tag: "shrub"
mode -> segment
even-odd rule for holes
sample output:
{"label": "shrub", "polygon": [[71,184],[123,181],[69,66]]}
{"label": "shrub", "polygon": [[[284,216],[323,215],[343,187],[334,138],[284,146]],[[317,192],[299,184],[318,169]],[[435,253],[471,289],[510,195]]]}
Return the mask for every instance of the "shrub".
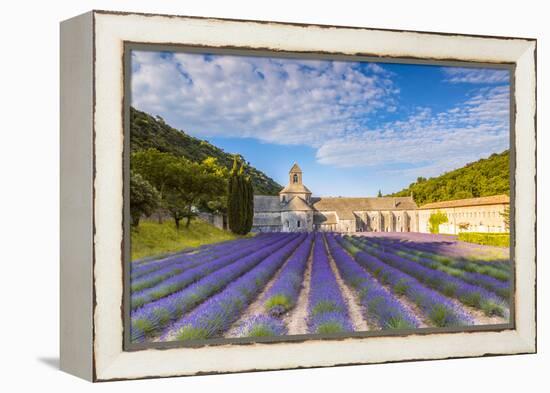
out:
{"label": "shrub", "polygon": [[484,245],[503,247],[509,247],[510,243],[510,237],[509,233],[489,233],[467,232],[461,232],[458,236],[458,240],[466,242]]}
{"label": "shrub", "polygon": [[448,222],[448,219],[445,213],[438,211],[436,212],[431,214],[429,218],[429,228],[430,232],[434,234],[438,234],[439,232],[439,225]]}

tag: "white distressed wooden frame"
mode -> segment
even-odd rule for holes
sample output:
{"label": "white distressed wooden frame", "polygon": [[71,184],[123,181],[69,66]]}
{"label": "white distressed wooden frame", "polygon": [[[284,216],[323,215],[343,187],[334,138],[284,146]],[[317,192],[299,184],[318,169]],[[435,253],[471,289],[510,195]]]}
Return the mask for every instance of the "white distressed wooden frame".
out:
{"label": "white distressed wooden frame", "polygon": [[[102,12],[94,11],[61,23],[61,353],[61,369],[92,381],[307,367],[506,354],[533,353],[536,349],[536,42],[532,39],[502,38],[279,23]],[[398,337],[351,338],[342,340],[312,340],[300,343],[256,344],[123,352],[123,316],[122,311],[123,279],[122,265],[123,211],[123,42],[182,44],[194,46],[253,48],[288,51],[463,61],[515,63],[515,143],[516,159],[515,230],[516,289],[515,329],[493,332],[444,333]]]}

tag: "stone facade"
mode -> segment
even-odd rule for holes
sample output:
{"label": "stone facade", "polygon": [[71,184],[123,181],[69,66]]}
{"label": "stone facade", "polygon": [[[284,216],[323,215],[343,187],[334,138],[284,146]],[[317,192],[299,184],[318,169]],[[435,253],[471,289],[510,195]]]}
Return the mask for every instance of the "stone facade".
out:
{"label": "stone facade", "polygon": [[279,196],[255,196],[254,203],[255,212],[253,226],[253,232],[301,232],[320,231],[343,232],[382,231],[397,231],[402,232],[417,231],[416,205],[411,197],[345,198],[340,197],[318,198],[312,197],[312,193],[302,182],[303,174],[299,166],[295,163],[289,173],[289,184],[280,191]]}
{"label": "stone facade", "polygon": [[348,232],[418,232],[429,233],[429,218],[432,213],[440,211],[447,215],[448,223],[440,225],[440,233],[456,234],[460,231],[493,232],[503,232],[507,231],[502,214],[509,205],[509,198],[505,195],[433,203],[418,207],[412,197],[373,197],[359,198],[327,197],[319,198],[313,197],[311,192],[303,183],[303,173],[298,165],[294,164],[289,172],[289,183],[280,191],[279,196],[254,195],[254,211],[253,232],[308,232],[313,231]]}
{"label": "stone facade", "polygon": [[447,216],[448,222],[440,225],[439,228],[440,233],[449,234],[457,234],[460,232],[493,232],[500,233],[509,231],[504,220],[504,211],[509,208],[509,197],[505,195],[497,195],[486,197],[474,198],[426,204],[419,208],[418,212],[419,220],[419,232],[429,233],[429,218],[432,213],[441,212]]}

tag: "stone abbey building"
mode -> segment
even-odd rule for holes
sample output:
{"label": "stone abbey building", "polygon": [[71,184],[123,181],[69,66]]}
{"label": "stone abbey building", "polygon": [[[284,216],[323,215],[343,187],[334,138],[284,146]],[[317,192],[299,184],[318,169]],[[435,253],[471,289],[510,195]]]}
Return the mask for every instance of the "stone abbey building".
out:
{"label": "stone abbey building", "polygon": [[422,232],[429,233],[429,216],[432,212],[442,210],[449,215],[449,225],[440,226],[441,233],[457,233],[459,226],[458,219],[463,218],[464,223],[474,220],[473,225],[461,225],[462,230],[501,232],[507,231],[501,214],[509,203],[508,196],[500,196],[468,199],[459,201],[441,202],[442,206],[434,204],[418,207],[412,197],[313,197],[311,191],[303,184],[302,171],[295,163],[289,171],[289,184],[279,192],[279,196],[254,195],[253,232],[300,232],[321,231],[344,232]]}
{"label": "stone abbey building", "polygon": [[298,165],[294,164],[289,173],[289,184],[280,191],[279,196],[265,196],[255,195],[254,200],[254,211],[253,232],[287,232],[310,231],[354,232],[363,231],[408,232],[418,230],[416,215],[417,207],[412,197],[379,197],[367,198],[329,197],[317,198],[312,196],[311,192],[302,182],[302,171]]}

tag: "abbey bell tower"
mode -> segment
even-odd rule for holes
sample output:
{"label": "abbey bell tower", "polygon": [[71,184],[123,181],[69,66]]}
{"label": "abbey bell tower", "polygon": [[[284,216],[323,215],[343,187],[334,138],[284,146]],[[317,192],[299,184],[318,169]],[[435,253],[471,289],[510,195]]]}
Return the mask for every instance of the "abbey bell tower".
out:
{"label": "abbey bell tower", "polygon": [[280,198],[281,203],[287,203],[295,197],[299,197],[304,201],[309,204],[311,196],[311,192],[308,188],[303,185],[302,180],[302,171],[298,165],[294,163],[289,172],[289,182],[287,186],[279,192]]}

